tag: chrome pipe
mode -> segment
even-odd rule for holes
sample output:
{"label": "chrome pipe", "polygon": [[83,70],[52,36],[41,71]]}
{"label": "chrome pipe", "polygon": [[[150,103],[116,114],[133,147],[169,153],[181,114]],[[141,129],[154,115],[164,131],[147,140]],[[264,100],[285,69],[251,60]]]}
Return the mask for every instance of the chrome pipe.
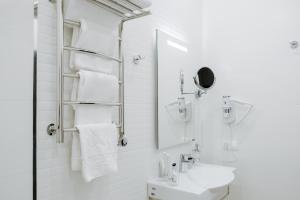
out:
{"label": "chrome pipe", "polygon": [[151,15],[151,12],[149,11],[143,11],[142,13],[138,14],[137,14],[133,16],[128,17],[122,20],[122,22],[126,22],[127,21],[136,19],[150,15]]}
{"label": "chrome pipe", "polygon": [[[102,8],[119,16],[122,17],[123,20],[129,20],[141,17],[147,15],[148,11],[144,11],[141,7],[131,2],[126,0],[124,3],[126,3],[130,5],[135,8],[131,8],[119,2],[114,1],[102,0],[88,0],[89,2]],[[136,13],[137,10],[140,13]]]}
{"label": "chrome pipe", "polygon": [[[64,22],[66,25],[80,27],[81,26],[81,22],[76,20],[65,19]],[[118,38],[116,39],[120,40],[122,39]]]}
{"label": "chrome pipe", "polygon": [[121,2],[115,1],[114,0],[114,4],[118,7],[122,9],[120,10],[126,10],[125,13],[125,14],[129,12],[129,13],[133,13],[134,9],[130,8],[127,6],[121,3],[123,2],[119,1]]}
{"label": "chrome pipe", "polygon": [[[122,84],[119,88],[119,100],[120,100],[122,105],[120,106],[119,111],[119,123],[121,124],[120,135],[122,138],[124,135],[124,97],[124,84]],[[118,56],[120,60],[122,60],[123,61],[119,63],[119,68],[118,72],[119,80],[120,82],[124,83],[124,64],[123,51],[122,40],[120,40],[118,44]],[[119,26],[118,34],[119,38],[123,39],[122,38],[123,26],[123,22],[121,22]]]}
{"label": "chrome pipe", "polygon": [[73,78],[80,78],[79,74],[74,74],[64,73],[63,75],[64,77]]}
{"label": "chrome pipe", "polygon": [[92,102],[76,101],[64,101],[63,103],[64,105],[68,105],[83,104],[96,104],[104,106],[121,106],[121,103],[112,103],[96,102]]}
{"label": "chrome pipe", "polygon": [[57,88],[56,115],[56,139],[57,143],[62,143],[64,142],[63,123],[63,105],[64,87],[64,83],[62,75],[64,70],[63,69],[63,43],[64,39],[63,18],[63,0],[58,0],[56,1],[57,5],[57,54]]}
{"label": "chrome pipe", "polygon": [[79,53],[87,54],[101,57],[112,60],[119,62],[121,62],[123,61],[119,59],[111,56],[106,55],[100,52],[96,52],[89,50],[88,50],[81,48],[66,46],[65,45],[63,49],[69,51],[75,51]]}
{"label": "chrome pipe", "polygon": [[76,128],[68,128],[63,130],[65,131],[63,132],[78,132],[78,129]]}
{"label": "chrome pipe", "polygon": [[[127,146],[128,142],[128,141],[125,135],[125,122],[124,118],[125,112],[125,97],[124,90],[125,92],[124,79],[125,75],[124,70],[124,62],[123,49],[123,45],[122,41],[123,40],[119,41],[119,52],[118,50],[119,59],[123,60],[119,64],[119,77],[121,82],[123,82],[123,83],[119,88],[119,94],[120,100],[122,103],[119,109],[119,121],[121,125],[120,130],[120,132],[119,145],[125,147],[123,146]],[[122,20],[119,25],[119,37],[122,38],[123,28],[124,23]]]}
{"label": "chrome pipe", "polygon": [[71,26],[75,26],[80,27],[81,25],[82,24],[78,21],[67,19],[66,20],[65,18],[64,23]]}
{"label": "chrome pipe", "polygon": [[125,0],[127,3],[133,6],[137,9],[139,10],[143,9],[143,8],[136,4],[135,4],[132,2],[128,0]]}
{"label": "chrome pipe", "polygon": [[[79,130],[78,129],[74,127],[75,128],[68,128],[64,129],[64,132],[79,132]],[[116,128],[120,128],[121,126],[120,125],[116,125]]]}
{"label": "chrome pipe", "polygon": [[94,0],[86,0],[93,4],[106,10],[119,16],[120,17],[124,18],[125,16],[126,18],[125,13],[122,12],[102,2]]}
{"label": "chrome pipe", "polygon": [[[80,78],[79,74],[78,74],[64,73],[63,76],[67,78]],[[120,81],[117,83],[122,84],[122,82]]]}

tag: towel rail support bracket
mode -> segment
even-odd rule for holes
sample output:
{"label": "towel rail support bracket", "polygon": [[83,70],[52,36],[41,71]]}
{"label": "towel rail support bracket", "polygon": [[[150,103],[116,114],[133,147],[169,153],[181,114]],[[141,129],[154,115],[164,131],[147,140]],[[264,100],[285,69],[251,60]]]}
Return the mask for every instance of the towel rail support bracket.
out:
{"label": "towel rail support bracket", "polygon": [[56,130],[57,130],[55,125],[56,124],[52,123],[48,125],[47,128],[47,134],[51,136],[52,136],[56,134]]}

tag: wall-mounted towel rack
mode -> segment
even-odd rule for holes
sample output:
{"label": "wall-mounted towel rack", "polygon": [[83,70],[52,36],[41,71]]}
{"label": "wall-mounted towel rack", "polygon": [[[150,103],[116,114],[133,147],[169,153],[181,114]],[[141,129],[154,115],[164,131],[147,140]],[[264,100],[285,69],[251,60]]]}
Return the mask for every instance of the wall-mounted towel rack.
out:
{"label": "wall-mounted towel rack", "polygon": [[[118,1],[114,0],[85,0],[89,2],[121,17],[118,33],[118,57],[116,58],[100,52],[91,51],[91,50],[68,46],[64,46],[64,26],[81,26],[80,22],[75,20],[65,19],[64,16],[63,4],[64,0],[49,0],[56,3],[57,13],[57,90],[56,113],[56,122],[49,124],[47,130],[49,135],[53,135],[56,134],[56,139],[57,143],[64,143],[64,133],[78,131],[77,128],[64,128],[64,106],[78,104],[99,104],[105,106],[115,106],[119,107],[119,122],[116,126],[119,130],[120,137],[119,144],[123,146],[127,146],[127,141],[124,135],[124,64],[122,44],[122,40],[123,26],[126,21],[139,18],[151,14],[151,11],[146,11],[139,6],[127,0]],[[78,74],[70,74],[64,72],[64,51],[75,51],[75,52],[97,56],[117,62],[119,65],[118,75],[119,79],[119,98],[120,102],[113,103],[95,102],[88,102],[66,101],[64,98],[64,78],[80,78]]]}

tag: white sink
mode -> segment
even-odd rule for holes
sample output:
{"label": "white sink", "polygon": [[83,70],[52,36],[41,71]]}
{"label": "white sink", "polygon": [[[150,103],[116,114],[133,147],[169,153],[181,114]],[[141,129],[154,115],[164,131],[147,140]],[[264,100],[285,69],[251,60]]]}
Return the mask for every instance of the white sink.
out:
{"label": "white sink", "polygon": [[169,183],[158,178],[153,179],[148,181],[148,196],[153,199],[164,200],[219,200],[226,196],[228,192],[228,188],[229,184],[233,181],[235,177],[233,173],[235,169],[230,167],[206,164],[201,164],[194,167],[187,172],[179,174],[179,184],[176,186],[171,186]]}

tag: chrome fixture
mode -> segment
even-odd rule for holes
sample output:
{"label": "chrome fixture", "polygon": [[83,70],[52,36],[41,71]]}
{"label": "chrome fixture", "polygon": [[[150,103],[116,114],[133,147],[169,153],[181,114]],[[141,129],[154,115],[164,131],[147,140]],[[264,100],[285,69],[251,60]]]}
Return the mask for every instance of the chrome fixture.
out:
{"label": "chrome fixture", "polygon": [[192,155],[190,154],[181,154],[180,156],[179,167],[179,171],[180,173],[184,172],[186,167],[184,166],[187,165],[188,165],[189,169],[191,167],[194,162],[194,159]]}
{"label": "chrome fixture", "polygon": [[182,70],[180,73],[180,90],[182,95],[191,95],[189,94],[195,95],[196,98],[198,98],[202,97],[202,95],[207,93],[207,90],[214,86],[215,82],[215,77],[213,71],[209,68],[207,67],[203,67],[198,70],[196,75],[193,77],[194,83],[197,87],[197,90],[194,92],[184,92],[184,74]]}
{"label": "chrome fixture", "polygon": [[195,95],[196,99],[197,98],[201,97],[202,93],[203,95],[202,91],[198,90],[194,92],[185,92],[184,89],[185,80],[184,82],[185,78],[184,77],[184,73],[182,70],[180,73],[180,89],[181,95]]}
{"label": "chrome fixture", "polygon": [[197,143],[194,144],[194,146],[192,150],[192,154],[194,159],[194,163],[196,164],[200,163],[200,157],[201,149],[199,143],[198,144],[194,138],[192,141]]}
{"label": "chrome fixture", "polygon": [[145,59],[146,58],[140,55],[135,55],[133,58],[133,63],[137,65],[138,64],[139,64],[141,60]]}
{"label": "chrome fixture", "polygon": [[299,42],[297,41],[292,41],[291,40],[290,45],[292,49],[297,49],[299,46]]}
{"label": "chrome fixture", "polygon": [[[132,3],[122,3],[118,1],[98,0],[86,0],[91,3],[121,17],[120,20],[118,35],[118,57],[112,57],[100,52],[95,52],[90,50],[68,46],[64,46],[64,27],[67,26],[72,27],[82,25],[79,21],[72,20],[64,18],[64,13],[63,6],[64,0],[48,0],[53,3],[56,3],[57,15],[57,89],[56,112],[56,122],[48,125],[47,132],[50,136],[56,134],[56,139],[57,143],[64,143],[64,133],[78,131],[77,128],[64,128],[64,106],[76,104],[100,104],[104,106],[115,106],[119,107],[118,123],[116,126],[119,130],[119,145],[126,146],[128,142],[125,136],[124,127],[124,68],[123,47],[122,40],[123,26],[126,21],[135,19],[146,16],[151,14],[151,12],[147,11]],[[119,102],[108,103],[98,102],[82,102],[66,101],[64,98],[64,78],[79,78],[79,76],[75,74],[70,74],[64,73],[64,69],[63,65],[64,61],[64,51],[75,51],[79,53],[102,57],[117,62],[119,66],[118,74],[120,87],[119,88]]]}

